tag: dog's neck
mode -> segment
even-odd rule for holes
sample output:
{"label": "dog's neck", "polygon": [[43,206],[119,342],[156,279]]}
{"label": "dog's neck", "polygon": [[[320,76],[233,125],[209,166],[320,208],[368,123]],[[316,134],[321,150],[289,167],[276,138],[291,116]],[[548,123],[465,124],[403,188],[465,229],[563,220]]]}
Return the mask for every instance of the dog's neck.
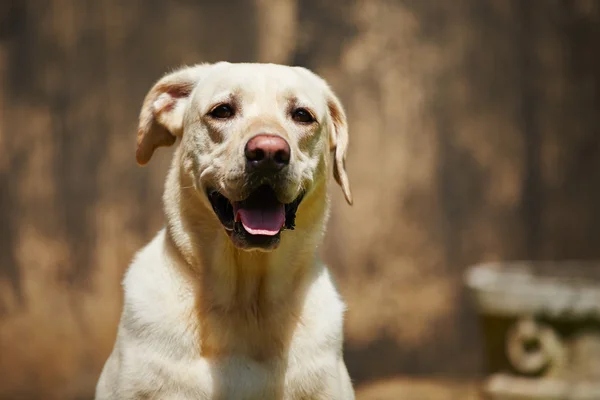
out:
{"label": "dog's neck", "polygon": [[321,241],[327,217],[329,204],[325,182],[319,182],[313,190],[305,198],[297,216],[295,231],[282,231],[280,244],[277,249],[267,252],[255,250],[249,251],[236,248],[227,235],[208,202],[194,186],[192,178],[179,168],[171,168],[165,187],[164,202],[167,225],[167,243],[194,276],[198,276],[200,282],[210,282],[211,288],[199,288],[203,297],[210,296],[211,306],[231,309],[246,304],[253,304],[258,301],[274,304],[290,297],[291,293],[302,289],[322,266],[318,260],[318,245]]}

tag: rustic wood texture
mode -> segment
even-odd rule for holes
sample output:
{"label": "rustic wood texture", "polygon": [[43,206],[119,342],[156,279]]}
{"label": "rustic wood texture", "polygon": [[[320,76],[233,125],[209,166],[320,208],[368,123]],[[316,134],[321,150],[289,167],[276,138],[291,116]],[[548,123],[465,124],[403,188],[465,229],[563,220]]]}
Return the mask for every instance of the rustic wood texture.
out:
{"label": "rustic wood texture", "polygon": [[522,258],[537,259],[598,259],[600,226],[600,2],[589,0],[529,2],[517,0],[436,0],[233,1],[3,0],[0,7],[0,265],[0,398],[88,399],[113,342],[121,304],[120,278],[133,254],[162,226],[161,190],[171,152],[162,148],[147,168],[137,168],[134,158],[135,122],[144,93],[159,76],[172,67],[206,61],[269,61],[304,65],[323,75],[340,95],[350,118],[351,142],[348,166],[355,197],[355,207],[346,206],[338,188],[334,190],[334,210],[324,251],[348,303],[346,357],[350,372],[358,386],[367,388],[374,381],[402,375],[476,379],[484,369],[477,319],[461,282],[465,266],[481,261]]}

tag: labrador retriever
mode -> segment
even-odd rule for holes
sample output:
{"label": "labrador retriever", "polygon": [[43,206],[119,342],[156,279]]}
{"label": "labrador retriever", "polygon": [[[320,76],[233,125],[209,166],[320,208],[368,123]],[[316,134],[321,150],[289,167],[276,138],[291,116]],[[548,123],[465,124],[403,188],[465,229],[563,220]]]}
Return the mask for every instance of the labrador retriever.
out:
{"label": "labrador retriever", "polygon": [[156,148],[180,142],[174,153],[163,196],[166,225],[135,257],[124,278],[124,303],[115,346],[103,369],[96,390],[96,400],[115,399],[265,399],[354,399],[354,393],[342,354],[344,304],[318,254],[329,212],[328,177],[333,174],[349,204],[353,202],[344,163],[348,144],[347,122],[342,106],[325,81],[305,68],[266,64],[236,64],[223,62],[182,68],[161,78],[147,94],[140,115],[136,156],[138,164],[147,164]]}

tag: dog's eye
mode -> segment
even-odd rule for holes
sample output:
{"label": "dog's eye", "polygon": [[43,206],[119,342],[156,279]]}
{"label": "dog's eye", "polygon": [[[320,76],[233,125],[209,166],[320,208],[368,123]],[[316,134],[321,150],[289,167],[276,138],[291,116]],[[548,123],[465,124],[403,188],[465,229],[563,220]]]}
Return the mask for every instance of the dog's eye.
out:
{"label": "dog's eye", "polygon": [[309,111],[304,108],[298,108],[294,110],[293,110],[291,114],[293,121],[306,124],[310,123],[315,122],[315,118],[313,116]]}
{"label": "dog's eye", "polygon": [[228,104],[220,104],[212,109],[209,113],[210,116],[217,119],[228,119],[234,116],[235,112],[232,106]]}

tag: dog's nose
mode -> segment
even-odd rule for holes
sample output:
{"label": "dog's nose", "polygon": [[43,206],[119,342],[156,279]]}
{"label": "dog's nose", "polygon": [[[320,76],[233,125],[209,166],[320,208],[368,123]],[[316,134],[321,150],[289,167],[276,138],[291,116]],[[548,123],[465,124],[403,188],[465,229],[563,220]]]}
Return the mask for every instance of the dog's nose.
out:
{"label": "dog's nose", "polygon": [[290,163],[290,147],[286,140],[279,136],[266,134],[260,134],[251,138],[247,143],[245,147],[245,155],[247,163],[252,168],[264,170],[280,170]]}

